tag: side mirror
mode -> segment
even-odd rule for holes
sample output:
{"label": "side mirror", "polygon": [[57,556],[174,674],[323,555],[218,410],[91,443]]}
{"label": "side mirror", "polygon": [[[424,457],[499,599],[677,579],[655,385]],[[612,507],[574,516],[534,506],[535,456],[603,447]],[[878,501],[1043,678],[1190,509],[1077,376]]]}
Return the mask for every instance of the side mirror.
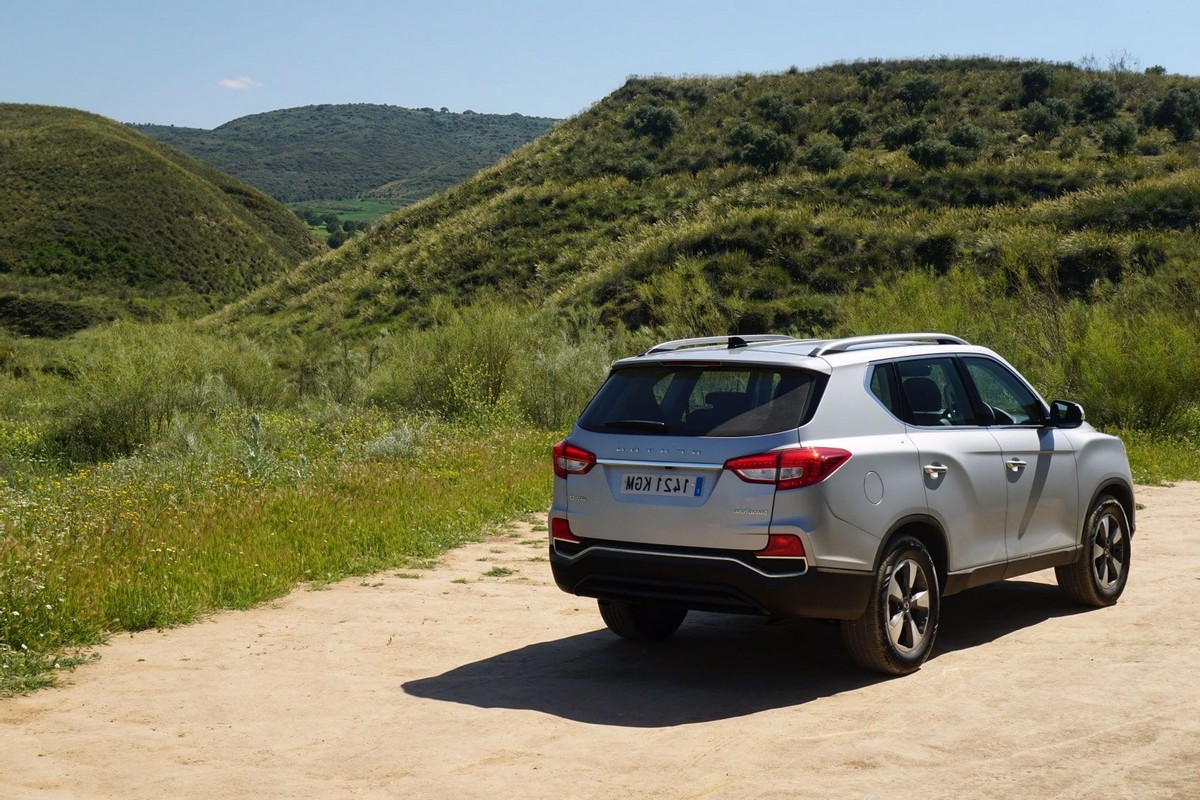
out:
{"label": "side mirror", "polygon": [[1085,419],[1084,410],[1078,403],[1062,400],[1056,400],[1051,403],[1050,410],[1050,426],[1067,429],[1080,427]]}

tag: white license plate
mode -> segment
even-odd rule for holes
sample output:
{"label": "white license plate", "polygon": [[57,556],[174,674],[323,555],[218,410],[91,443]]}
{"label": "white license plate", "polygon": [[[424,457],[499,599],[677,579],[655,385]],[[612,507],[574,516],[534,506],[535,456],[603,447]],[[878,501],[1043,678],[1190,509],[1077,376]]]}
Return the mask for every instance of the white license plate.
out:
{"label": "white license plate", "polygon": [[623,476],[620,491],[624,494],[685,496],[701,496],[703,484],[703,476],[690,475],[642,474],[628,474]]}

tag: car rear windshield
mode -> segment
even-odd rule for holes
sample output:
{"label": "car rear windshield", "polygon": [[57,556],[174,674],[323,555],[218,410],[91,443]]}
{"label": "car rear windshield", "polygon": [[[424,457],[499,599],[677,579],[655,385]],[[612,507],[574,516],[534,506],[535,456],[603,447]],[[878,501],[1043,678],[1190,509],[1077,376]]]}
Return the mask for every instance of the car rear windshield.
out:
{"label": "car rear windshield", "polygon": [[791,368],[766,366],[702,366],[662,364],[627,367],[614,371],[581,416],[580,426],[590,431],[689,436],[750,436],[778,432],[797,427],[809,418],[825,379],[824,375]]}

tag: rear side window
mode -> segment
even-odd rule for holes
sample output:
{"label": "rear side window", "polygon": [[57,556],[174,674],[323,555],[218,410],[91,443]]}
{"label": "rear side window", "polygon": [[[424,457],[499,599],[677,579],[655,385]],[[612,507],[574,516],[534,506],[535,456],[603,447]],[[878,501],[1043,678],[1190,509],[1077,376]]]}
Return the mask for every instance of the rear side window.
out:
{"label": "rear side window", "polygon": [[629,367],[614,371],[581,416],[580,426],[590,431],[690,436],[750,436],[778,432],[797,427],[809,418],[825,379],[823,375],[784,367],[708,366],[674,365],[667,364]]}

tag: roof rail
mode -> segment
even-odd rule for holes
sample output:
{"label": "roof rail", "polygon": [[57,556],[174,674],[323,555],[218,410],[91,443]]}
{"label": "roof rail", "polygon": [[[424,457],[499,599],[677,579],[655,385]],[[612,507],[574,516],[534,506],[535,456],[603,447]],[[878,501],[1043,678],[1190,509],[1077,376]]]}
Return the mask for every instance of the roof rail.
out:
{"label": "roof rail", "polygon": [[927,333],[905,333],[859,336],[830,340],[817,347],[810,355],[819,356],[827,354],[847,352],[851,350],[867,348],[874,346],[899,346],[907,344],[920,344],[927,343],[961,345],[970,344],[965,340],[951,334]]}
{"label": "roof rail", "polygon": [[758,343],[795,341],[794,337],[783,335],[764,335],[748,335],[738,336],[734,335],[691,338],[664,342],[647,349],[642,356],[657,353],[673,352],[679,350],[721,344],[725,344],[730,350]]}

